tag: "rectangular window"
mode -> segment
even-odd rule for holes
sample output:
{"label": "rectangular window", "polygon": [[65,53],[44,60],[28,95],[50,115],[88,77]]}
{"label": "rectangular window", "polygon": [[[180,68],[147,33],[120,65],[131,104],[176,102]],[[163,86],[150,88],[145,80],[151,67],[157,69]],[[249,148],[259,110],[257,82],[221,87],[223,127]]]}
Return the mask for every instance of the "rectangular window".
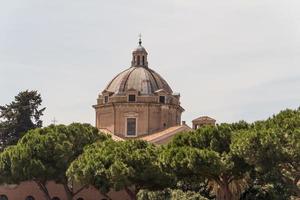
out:
{"label": "rectangular window", "polygon": [[136,118],[127,118],[127,136],[135,136],[136,134]]}
{"label": "rectangular window", "polygon": [[165,104],[165,96],[159,96],[159,102]]}
{"label": "rectangular window", "polygon": [[136,95],[128,95],[128,101],[131,102],[135,102],[136,100]]}
{"label": "rectangular window", "polygon": [[104,102],[105,104],[108,103],[108,98],[110,97],[106,96],[104,98]]}

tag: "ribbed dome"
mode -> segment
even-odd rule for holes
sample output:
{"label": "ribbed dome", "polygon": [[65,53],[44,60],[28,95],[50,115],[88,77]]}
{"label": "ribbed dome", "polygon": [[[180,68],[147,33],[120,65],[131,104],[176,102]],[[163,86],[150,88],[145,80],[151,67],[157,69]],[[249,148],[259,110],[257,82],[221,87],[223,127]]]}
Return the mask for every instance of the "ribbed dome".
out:
{"label": "ribbed dome", "polygon": [[173,93],[167,82],[157,73],[154,71],[148,68],[142,67],[130,67],[130,68],[122,72],[115,77],[108,85],[105,89],[107,91],[112,92],[116,94],[120,93],[124,93],[128,90],[133,89],[139,92],[141,93],[139,94],[149,95],[153,94],[156,91],[162,89],[166,91],[167,93],[171,94]]}

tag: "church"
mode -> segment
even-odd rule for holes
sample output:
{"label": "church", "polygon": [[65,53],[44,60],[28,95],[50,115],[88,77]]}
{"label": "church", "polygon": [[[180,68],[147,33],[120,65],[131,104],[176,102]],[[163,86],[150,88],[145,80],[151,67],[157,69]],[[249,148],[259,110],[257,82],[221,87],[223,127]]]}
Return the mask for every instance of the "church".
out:
{"label": "church", "polygon": [[165,79],[148,66],[148,53],[142,45],[142,42],[140,38],[138,47],[133,50],[132,55],[131,67],[123,71],[113,78],[99,95],[97,100],[97,104],[93,106],[96,112],[96,127],[102,131],[111,134],[115,140],[123,140],[129,138],[137,138],[158,144],[166,143],[174,134],[191,129],[185,123],[181,123],[181,115],[184,110],[180,103],[180,94],[173,91]]}
{"label": "church", "polygon": [[[111,135],[113,140],[120,141],[128,139],[141,139],[158,145],[167,143],[175,134],[185,131],[190,131],[207,124],[214,125],[216,121],[211,118],[206,116],[200,117],[192,121],[193,125],[193,129],[188,126],[184,121],[181,121],[181,116],[184,110],[180,102],[180,94],[173,91],[165,79],[148,66],[148,53],[143,46],[140,37],[137,48],[133,49],[132,56],[131,66],[118,74],[113,78],[97,97],[97,102],[94,106],[96,117],[96,127],[102,132]],[[46,200],[43,194],[35,183],[31,181],[23,182],[18,185],[6,185],[0,186],[0,200]],[[75,200],[107,200],[95,188],[89,187],[76,195]],[[49,181],[47,188],[53,200],[66,200],[67,198],[62,185]],[[108,194],[112,200],[124,200],[129,199],[124,191],[115,192],[113,191]]]}

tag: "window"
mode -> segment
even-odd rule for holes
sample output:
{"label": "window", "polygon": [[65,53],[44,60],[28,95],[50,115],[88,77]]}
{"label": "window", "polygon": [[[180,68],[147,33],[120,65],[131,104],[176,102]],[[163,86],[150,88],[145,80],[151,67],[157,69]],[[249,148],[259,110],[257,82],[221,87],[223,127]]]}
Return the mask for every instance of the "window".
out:
{"label": "window", "polygon": [[145,57],[143,55],[142,60],[142,64],[145,65]]}
{"label": "window", "polygon": [[5,195],[0,195],[0,200],[8,200],[8,197]]}
{"label": "window", "polygon": [[108,103],[109,97],[107,96],[104,97],[104,102],[105,104]]}
{"label": "window", "polygon": [[84,200],[84,199],[80,197],[81,198],[76,199],[79,200]]}
{"label": "window", "polygon": [[136,118],[127,118],[127,136],[135,136],[136,134]]}
{"label": "window", "polygon": [[137,64],[140,65],[140,56],[137,56]]}
{"label": "window", "polygon": [[53,197],[52,200],[59,200],[61,199],[57,197]]}
{"label": "window", "polygon": [[34,200],[36,199],[32,196],[27,196],[25,200]]}
{"label": "window", "polygon": [[165,104],[165,96],[159,96],[159,102]]}
{"label": "window", "polygon": [[134,95],[130,94],[129,96],[128,94],[128,101],[131,102],[135,102],[136,100],[136,95]]}

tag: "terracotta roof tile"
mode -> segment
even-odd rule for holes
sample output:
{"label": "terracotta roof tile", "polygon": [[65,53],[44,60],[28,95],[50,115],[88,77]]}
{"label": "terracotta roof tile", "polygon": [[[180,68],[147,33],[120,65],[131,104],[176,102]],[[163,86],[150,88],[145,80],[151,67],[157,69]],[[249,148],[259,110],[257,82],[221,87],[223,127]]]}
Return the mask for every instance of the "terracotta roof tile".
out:
{"label": "terracotta roof tile", "polygon": [[193,120],[192,122],[199,121],[211,121],[215,122],[216,120],[210,117],[206,116],[203,116],[199,117]]}
{"label": "terracotta roof tile", "polygon": [[120,137],[115,135],[110,131],[108,129],[102,128],[98,130],[100,130],[100,132],[101,132],[111,136],[114,141],[124,141],[124,139]]}
{"label": "terracotta roof tile", "polygon": [[189,126],[185,125],[181,125],[179,126],[174,126],[162,131],[145,136],[140,138],[141,139],[152,143],[156,143],[160,141],[161,140],[168,138],[180,132],[186,131],[190,131],[192,130]]}

